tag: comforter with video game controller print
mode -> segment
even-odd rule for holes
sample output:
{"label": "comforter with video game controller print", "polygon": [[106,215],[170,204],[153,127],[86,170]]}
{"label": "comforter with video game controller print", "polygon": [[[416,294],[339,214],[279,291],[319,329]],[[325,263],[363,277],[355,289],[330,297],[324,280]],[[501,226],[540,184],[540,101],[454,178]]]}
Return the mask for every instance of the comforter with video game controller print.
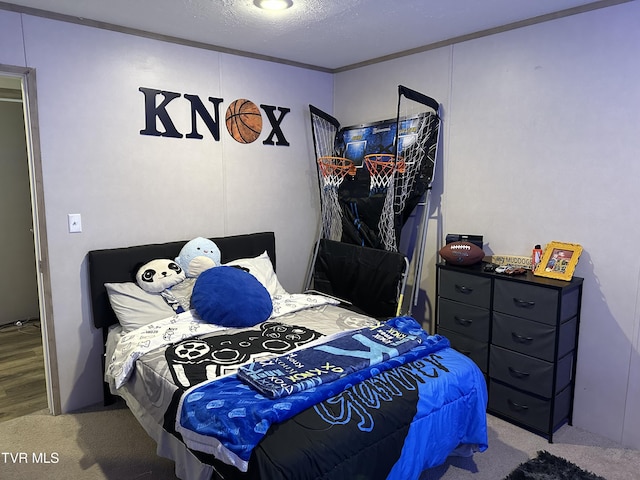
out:
{"label": "comforter with video game controller print", "polygon": [[[438,335],[428,336],[413,319],[406,317],[389,319],[387,325],[398,331],[414,338],[413,346],[401,355],[392,356],[392,348],[384,361],[382,356],[368,365],[357,362],[349,362],[354,366],[352,373],[335,379],[330,382],[317,385],[275,400],[268,398],[239,379],[237,374],[193,387],[182,396],[178,409],[179,414],[176,420],[176,428],[188,447],[211,454],[224,462],[235,466],[242,471],[247,471],[249,459],[255,447],[273,424],[281,423],[308,408],[341,393],[347,388],[394,368],[439,351],[449,346],[448,340]],[[349,337],[341,336],[297,351],[303,356],[313,349],[349,344],[351,355],[375,357],[378,349],[369,342],[358,347],[358,335],[355,342],[344,342]],[[346,356],[325,352],[325,362],[333,368],[350,368]],[[376,326],[377,331],[384,326]],[[381,331],[392,331],[388,328]]]}

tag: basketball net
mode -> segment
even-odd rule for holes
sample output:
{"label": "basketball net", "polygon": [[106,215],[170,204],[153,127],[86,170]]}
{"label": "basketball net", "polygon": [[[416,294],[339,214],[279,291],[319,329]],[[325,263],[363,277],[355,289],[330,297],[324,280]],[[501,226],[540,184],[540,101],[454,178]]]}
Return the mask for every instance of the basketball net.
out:
{"label": "basketball net", "polygon": [[349,170],[353,168],[353,163],[335,155],[335,146],[339,125],[338,121],[311,107],[311,119],[320,188],[321,216],[321,228],[320,237],[336,241],[341,241],[342,235],[342,210],[339,202],[338,189]]}
{"label": "basketball net", "polygon": [[342,157],[328,156],[318,158],[318,165],[321,176],[322,222],[323,228],[323,237],[331,240],[340,241],[342,234],[342,210],[339,201],[338,190],[346,175],[355,175],[355,166],[352,161]]}
{"label": "basketball net", "polygon": [[364,161],[366,167],[370,175],[370,194],[381,193],[386,192],[393,181],[396,172],[402,174],[406,171],[406,166],[404,160],[396,161],[395,155],[391,154],[370,154],[365,156]]}
{"label": "basketball net", "polygon": [[[437,115],[427,113],[421,116],[419,124],[408,133],[403,125],[402,118],[407,118],[417,113],[412,109],[416,107],[424,114],[423,106],[407,100],[400,103],[397,129],[399,139],[396,147],[397,157],[403,159],[403,172],[397,171],[403,175],[392,175],[387,188],[387,194],[379,221],[378,226],[382,243],[387,251],[398,251],[398,240],[396,232],[396,218],[404,211],[408,197],[412,193],[417,176],[422,176],[424,172],[433,171],[437,146],[433,139],[438,135],[439,121]],[[406,137],[406,141],[400,141],[401,137]]]}
{"label": "basketball net", "polygon": [[356,172],[355,166],[352,160],[341,157],[326,156],[319,159],[318,163],[321,174],[322,185],[324,189],[328,189],[328,188],[337,190],[347,174],[354,176]]}

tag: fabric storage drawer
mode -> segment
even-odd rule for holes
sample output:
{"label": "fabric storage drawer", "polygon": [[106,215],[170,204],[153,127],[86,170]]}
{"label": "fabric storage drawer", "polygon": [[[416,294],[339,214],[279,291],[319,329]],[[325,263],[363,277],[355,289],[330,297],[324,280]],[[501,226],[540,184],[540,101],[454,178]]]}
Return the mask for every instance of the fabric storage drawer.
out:
{"label": "fabric storage drawer", "polygon": [[468,305],[439,297],[438,314],[439,319],[438,323],[443,328],[463,334],[481,341],[487,342],[489,338],[490,318],[490,314],[489,310]]}
{"label": "fabric storage drawer", "polygon": [[[499,346],[551,362],[555,361],[556,328],[542,323],[531,321],[494,312],[493,317],[493,330],[492,343]],[[577,320],[574,318],[560,325],[557,359],[574,349],[576,340],[576,332]]]}
{"label": "fabric storage drawer", "polygon": [[[490,378],[489,389],[489,398],[488,409],[498,414],[505,416],[531,428],[541,431],[549,431],[549,426],[551,419],[551,400],[545,400],[509,387]],[[551,432],[568,417],[571,400],[571,388],[566,388],[555,397],[554,415]]]}
{"label": "fabric storage drawer", "polygon": [[554,360],[556,332],[555,327],[545,324],[503,314],[494,311],[493,320],[493,332],[492,343],[508,349],[534,356],[550,362]]}
{"label": "fabric storage drawer", "polygon": [[500,312],[549,324],[555,325],[557,317],[558,299],[558,292],[555,290],[526,284],[517,282],[496,279],[494,286],[494,310]]}
{"label": "fabric storage drawer", "polygon": [[476,340],[445,329],[438,329],[438,333],[449,339],[452,347],[456,350],[472,359],[476,363],[483,373],[487,373],[489,352],[488,343],[482,342]]}
{"label": "fabric storage drawer", "polygon": [[550,399],[555,391],[560,391],[570,383],[572,368],[572,358],[569,354],[558,362],[555,390],[553,383],[553,363],[534,358],[530,356],[507,350],[497,346],[492,346],[490,354],[490,365],[491,377],[515,387]]}
{"label": "fabric storage drawer", "polygon": [[440,270],[439,292],[439,296],[488,309],[491,301],[491,279],[485,277],[446,270]]}

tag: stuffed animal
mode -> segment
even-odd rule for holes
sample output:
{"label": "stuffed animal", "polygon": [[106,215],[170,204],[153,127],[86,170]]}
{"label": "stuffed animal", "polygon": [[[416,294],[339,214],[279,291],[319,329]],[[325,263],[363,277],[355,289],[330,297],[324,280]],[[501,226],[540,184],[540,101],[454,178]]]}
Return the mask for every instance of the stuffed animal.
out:
{"label": "stuffed animal", "polygon": [[216,244],[211,240],[202,237],[198,237],[191,240],[184,245],[175,261],[179,264],[184,271],[187,277],[196,277],[205,270],[214,267],[219,266],[221,262],[221,256],[220,251]]}
{"label": "stuffed animal", "polygon": [[146,292],[155,293],[161,292],[185,280],[186,276],[184,271],[175,261],[168,259],[155,259],[143,265],[137,270],[136,277],[136,281],[139,287]]}

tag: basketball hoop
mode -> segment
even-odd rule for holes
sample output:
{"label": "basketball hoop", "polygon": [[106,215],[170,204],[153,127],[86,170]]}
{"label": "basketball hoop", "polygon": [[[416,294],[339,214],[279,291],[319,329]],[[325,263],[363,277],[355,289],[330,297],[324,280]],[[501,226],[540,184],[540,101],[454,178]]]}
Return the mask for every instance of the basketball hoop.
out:
{"label": "basketball hoop", "polygon": [[405,173],[406,167],[405,163],[403,159],[396,160],[395,154],[370,154],[365,156],[364,162],[370,175],[370,191],[375,192],[385,192],[390,185],[395,171],[401,174]]}
{"label": "basketball hoop", "polygon": [[325,156],[318,159],[319,170],[320,170],[322,177],[323,187],[327,188],[329,187],[338,188],[346,175],[355,176],[356,172],[356,168],[352,160],[341,157]]}

